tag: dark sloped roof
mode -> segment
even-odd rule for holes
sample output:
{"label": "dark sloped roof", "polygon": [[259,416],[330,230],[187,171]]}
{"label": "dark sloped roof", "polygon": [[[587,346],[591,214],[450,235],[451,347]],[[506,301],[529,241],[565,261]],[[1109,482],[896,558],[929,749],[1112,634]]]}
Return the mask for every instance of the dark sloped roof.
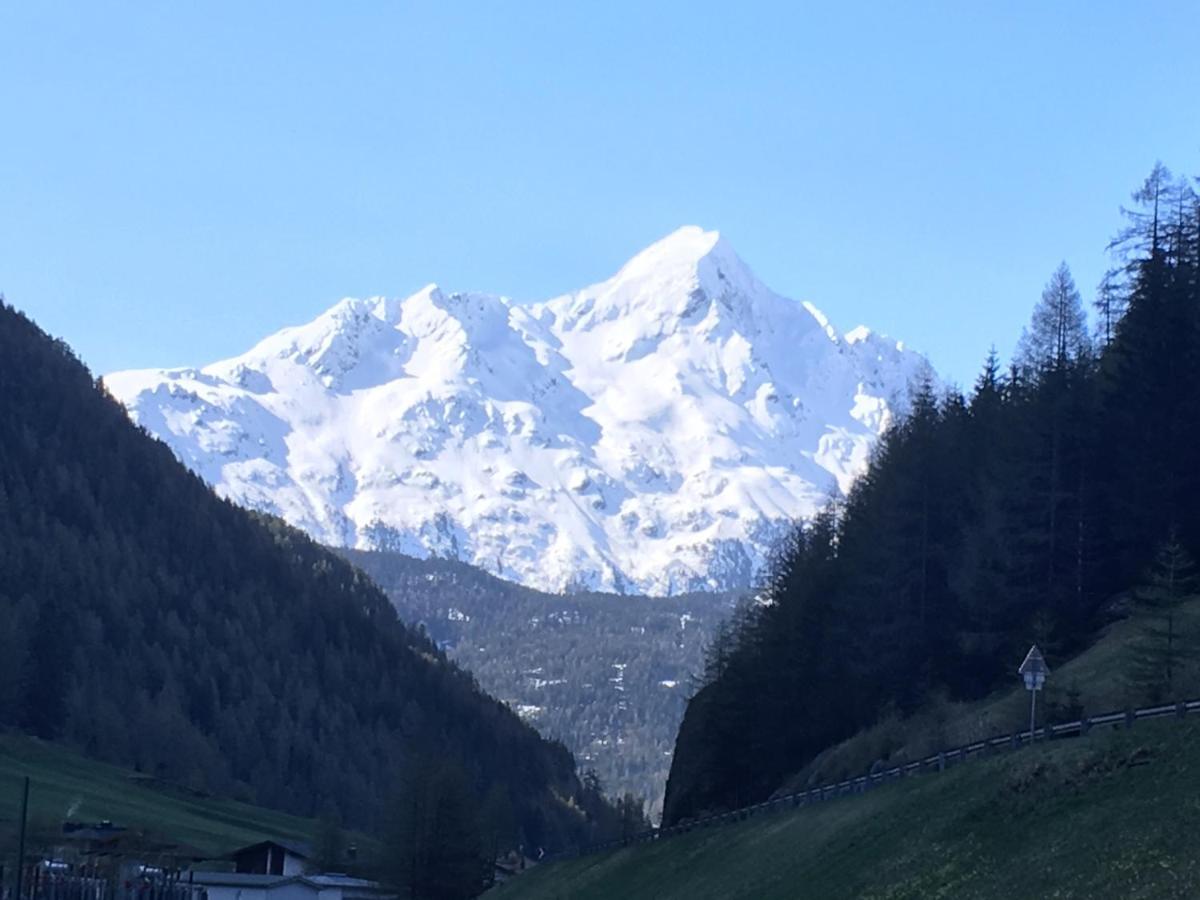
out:
{"label": "dark sloped roof", "polygon": [[210,886],[255,887],[268,887],[295,879],[295,876],[272,875],[248,873],[196,871],[189,874],[188,880],[195,884]]}
{"label": "dark sloped roof", "polygon": [[309,844],[297,841],[270,839],[240,848],[229,854],[231,858],[269,846],[275,847],[302,858],[307,859],[312,858],[312,849]]}
{"label": "dark sloped roof", "polygon": [[187,880],[196,885],[250,888],[272,888],[291,883],[305,884],[318,889],[330,887],[355,888],[370,891],[376,891],[382,888],[378,882],[344,875],[271,875],[244,873],[194,871],[188,874]]}

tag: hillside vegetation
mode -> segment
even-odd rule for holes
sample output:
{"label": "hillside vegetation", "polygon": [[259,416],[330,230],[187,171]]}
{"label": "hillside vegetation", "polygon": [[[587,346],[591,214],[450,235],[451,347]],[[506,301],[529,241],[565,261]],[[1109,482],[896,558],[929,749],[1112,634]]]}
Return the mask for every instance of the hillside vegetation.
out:
{"label": "hillside vegetation", "polygon": [[693,594],[656,598],[595,593],[549,594],[502,580],[460,561],[435,558],[421,560],[391,552],[338,550],[385,590],[404,621],[421,625],[450,658],[474,675],[487,692],[508,703],[545,736],[562,741],[573,753],[581,769],[594,770],[608,795],[630,793],[645,800],[653,819],[659,815],[675,737],[696,674],[703,669],[704,650],[737,599],[730,594]]}
{"label": "hillside vegetation", "polygon": [[207,795],[154,779],[141,773],[90,760],[64,748],[33,738],[17,735],[0,735],[0,857],[9,858],[13,852],[24,777],[31,778],[29,847],[54,844],[64,821],[99,822],[105,820],[214,856],[268,838],[310,841],[317,833],[317,824],[311,820]]}
{"label": "hillside vegetation", "polygon": [[[877,760],[893,765],[920,759],[947,748],[965,746],[981,739],[1028,729],[1030,696],[1013,669],[1010,685],[981,700],[955,702],[936,697],[908,718],[892,716],[825,750],[783,785],[782,793],[865,774]],[[1139,660],[1137,646],[1148,624],[1143,617],[1137,616],[1112,623],[1092,647],[1068,661],[1050,657],[1051,675],[1039,697],[1038,724],[1064,722],[1138,706],[1145,702],[1144,692],[1134,676]],[[1194,654],[1182,661],[1175,679],[1174,699],[1200,699],[1200,655]],[[1177,611],[1177,626],[1181,635],[1189,635],[1193,643],[1200,634],[1200,599],[1182,603]]]}
{"label": "hillside vegetation", "polygon": [[786,900],[808,896],[825,900],[1004,900],[1019,896],[1087,900],[1194,897],[1200,895],[1200,856],[1196,852],[1200,821],[1200,757],[1200,720],[1143,722],[1130,731],[1098,731],[1086,738],[1060,741],[969,763],[941,774],[915,777],[815,807],[760,816],[734,825],[698,830],[652,844],[546,865],[486,895],[499,900]]}
{"label": "hillside vegetation", "polygon": [[950,704],[977,700],[1013,683],[1013,670],[1033,641],[1052,659],[1063,661],[1090,645],[1106,625],[1133,612],[1141,619],[1129,681],[1141,703],[1176,697],[1183,660],[1197,651],[1195,635],[1175,627],[1174,607],[1200,593],[1194,560],[1200,553],[1200,471],[1193,451],[1200,442],[1200,201],[1190,179],[1177,179],[1157,165],[1126,210],[1127,225],[1113,242],[1115,267],[1096,291],[1096,328],[1090,332],[1081,294],[1064,263],[1051,274],[1009,368],[992,352],[970,394],[923,385],[908,415],[883,436],[867,470],[847,496],[795,533],[776,559],[763,603],[749,609],[714,642],[703,686],[690,701],[678,738],[665,798],[664,824],[761,800],[829,748],[866,729],[921,713],[938,697]]}
{"label": "hillside vegetation", "polygon": [[168,448],[136,427],[62,342],[53,340],[22,315],[0,302],[0,727],[64,743],[93,757],[195,788],[306,816],[325,815],[352,827],[380,830],[389,819],[393,787],[420,756],[456,769],[465,794],[495,797],[500,819],[513,821],[503,841],[551,848],[587,838],[608,807],[576,774],[573,758],[561,744],[547,742],[446,658],[427,637],[401,623],[386,596],[354,567],[278,520],[260,518],[224,501],[175,460]]}

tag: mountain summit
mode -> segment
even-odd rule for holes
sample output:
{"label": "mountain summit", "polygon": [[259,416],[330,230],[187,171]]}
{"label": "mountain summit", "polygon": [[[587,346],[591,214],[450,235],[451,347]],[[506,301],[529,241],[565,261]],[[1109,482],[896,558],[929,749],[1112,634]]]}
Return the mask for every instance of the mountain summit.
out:
{"label": "mountain summit", "polygon": [[528,307],[488,293],[446,293],[433,284],[404,299],[345,299],[312,321],[271,335],[242,356],[197,368],[116,372],[104,380],[137,422],[164,440],[181,460],[233,501],[281,516],[328,544],[460,558],[513,581],[548,590],[594,589],[657,594],[743,587],[759,572],[772,545],[793,520],[812,514],[832,491],[846,490],[866,463],[869,449],[928,366],[922,357],[861,327],[841,336],[817,309],[779,296],[762,284],[718,233],[685,226],[644,250],[604,282]]}

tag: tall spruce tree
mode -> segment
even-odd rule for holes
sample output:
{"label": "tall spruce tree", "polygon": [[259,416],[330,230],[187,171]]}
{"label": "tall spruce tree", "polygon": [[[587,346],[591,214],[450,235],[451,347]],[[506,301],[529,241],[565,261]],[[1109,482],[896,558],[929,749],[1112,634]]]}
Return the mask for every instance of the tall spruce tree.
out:
{"label": "tall spruce tree", "polygon": [[1182,183],[1172,181],[1166,169],[1158,164],[1134,197],[1136,207],[1124,210],[1128,223],[1114,247],[1120,252],[1129,283],[1129,305],[1102,367],[1103,438],[1097,443],[1104,487],[1108,579],[1127,582],[1137,577],[1165,527],[1173,524],[1186,547],[1200,542],[1200,505],[1191,500],[1200,488],[1200,472],[1194,464],[1193,449],[1200,440],[1200,394],[1193,386],[1200,382],[1200,300],[1195,277],[1196,242],[1180,229],[1181,217],[1170,214],[1180,206],[1195,208],[1195,198]]}
{"label": "tall spruce tree", "polygon": [[1131,684],[1143,700],[1154,703],[1174,699],[1179,676],[1184,665],[1196,657],[1197,637],[1192,629],[1181,625],[1179,609],[1183,603],[1200,599],[1200,581],[1192,558],[1173,534],[1159,549],[1144,581],[1133,590],[1139,635],[1130,645],[1131,663]]}

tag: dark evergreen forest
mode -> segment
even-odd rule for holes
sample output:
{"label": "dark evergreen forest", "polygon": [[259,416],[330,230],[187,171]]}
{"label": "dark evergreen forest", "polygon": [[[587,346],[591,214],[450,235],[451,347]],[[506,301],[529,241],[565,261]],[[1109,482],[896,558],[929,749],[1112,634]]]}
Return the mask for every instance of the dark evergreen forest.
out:
{"label": "dark evergreen forest", "polygon": [[[969,393],[923,385],[908,415],[885,434],[866,474],[846,497],[794,534],[779,554],[762,592],[766,602],[746,608],[710,648],[704,685],[690,702],[680,732],[667,791],[664,823],[762,799],[823,749],[888,715],[908,715],[932,697],[978,698],[1010,680],[1031,641],[1041,644],[1052,664],[1085,648],[1105,622],[1128,611],[1131,592],[1164,545],[1200,555],[1200,261],[1200,207],[1193,183],[1156,166],[1125,212],[1126,226],[1111,245],[1115,266],[1096,291],[1096,328],[1090,334],[1082,300],[1065,264],[1053,273],[1009,367],[992,352]],[[1164,685],[1147,684],[1146,692],[1162,694]]]}
{"label": "dark evergreen forest", "polygon": [[578,775],[566,748],[544,739],[445,657],[423,633],[404,627],[384,594],[351,565],[279,521],[254,516],[220,499],[176,461],[167,447],[136,428],[62,341],[53,340],[15,310],[0,302],[0,727],[22,730],[199,790],[231,795],[290,812],[334,818],[349,826],[386,832],[392,788],[417,756],[454,764],[470,797],[504,796],[517,825],[505,839],[549,849],[595,838],[597,827],[619,827],[617,815]]}
{"label": "dark evergreen forest", "polygon": [[704,651],[718,625],[735,606],[736,595],[698,594],[658,597],[582,593],[563,595],[545,593],[511,583],[457,560],[432,558],[421,561],[398,553],[341,549],[340,553],[369,575],[387,593],[405,622],[419,624],[447,654],[477,678],[484,689],[519,711],[546,736],[563,741],[583,769],[594,771],[609,796],[629,794],[644,799],[651,817],[658,818],[675,738],[695,676],[703,668]]}

